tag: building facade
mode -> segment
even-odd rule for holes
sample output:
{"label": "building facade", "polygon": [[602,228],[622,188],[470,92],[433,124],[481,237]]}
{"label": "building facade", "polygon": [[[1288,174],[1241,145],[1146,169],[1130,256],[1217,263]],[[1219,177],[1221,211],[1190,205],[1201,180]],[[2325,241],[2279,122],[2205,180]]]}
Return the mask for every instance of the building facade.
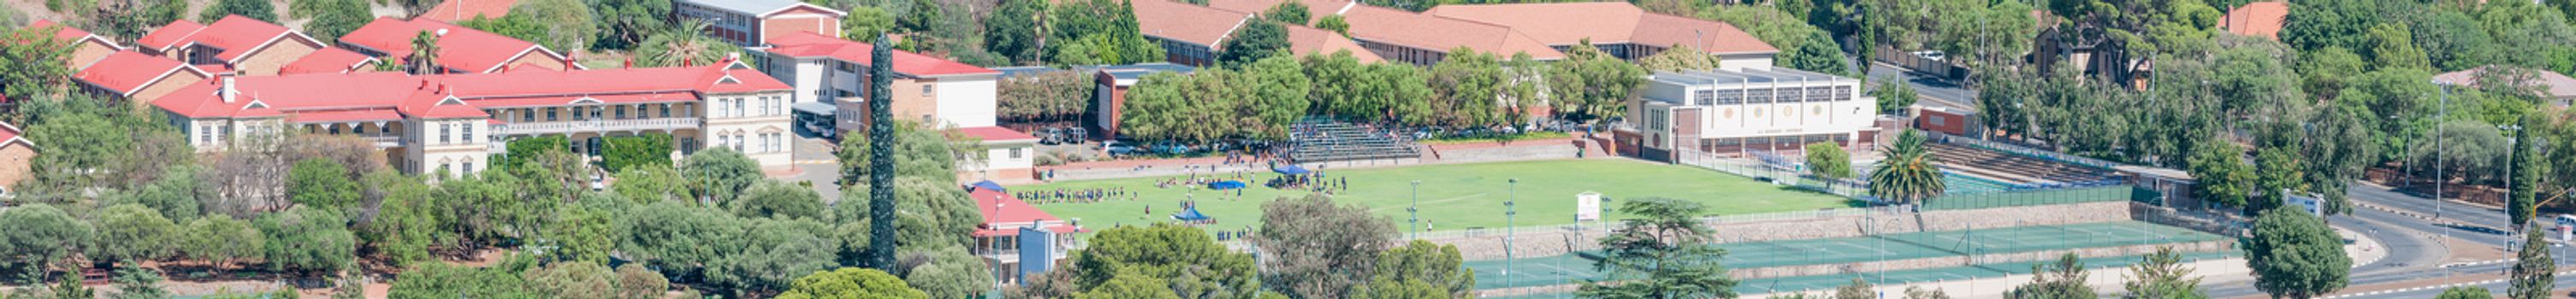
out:
{"label": "building facade", "polygon": [[1619,128],[1622,146],[1638,148],[1638,155],[1654,160],[1673,161],[1688,155],[1731,155],[1762,151],[1796,151],[1813,142],[1834,142],[1850,147],[1874,142],[1876,99],[1864,96],[1856,79],[1790,69],[1765,67],[1654,73],[1639,98],[1628,101],[1629,124]]}
{"label": "building facade", "polygon": [[142,53],[166,57],[188,64],[217,66],[242,75],[276,75],[285,66],[309,54],[326,47],[326,43],[280,25],[236,15],[226,17],[211,24],[201,25],[183,19],[161,27],[136,40],[132,48]]}
{"label": "building facade", "polygon": [[413,40],[427,32],[436,38],[437,53],[434,60],[440,67],[439,73],[489,73],[513,70],[531,70],[538,69],[555,71],[581,69],[570,57],[535,43],[448,23],[422,19],[406,20],[387,17],[381,17],[338,38],[338,47],[384,61],[398,63],[408,60],[414,51]]}
{"label": "building facade", "polygon": [[506,142],[527,137],[562,136],[572,141],[575,152],[595,156],[603,138],[655,134],[672,136],[676,157],[711,147],[735,148],[767,168],[790,168],[794,137],[788,111],[790,87],[737,62],[689,67],[412,76],[399,73],[334,73],[249,77],[224,77],[191,86],[153,101],[201,152],[260,146],[291,129],[302,133],[351,136],[371,142],[387,154],[389,162],[403,172],[460,175],[489,169],[492,156],[506,153]]}
{"label": "building facade", "polygon": [[[795,87],[793,99],[797,102],[827,102],[836,105],[835,126],[841,132],[863,127],[866,123],[869,74],[874,45],[809,33],[794,33],[771,39],[772,46],[763,50],[762,71]],[[898,51],[891,53],[893,77],[889,88],[893,115],[899,119],[918,121],[931,126],[961,128],[995,126],[999,71],[992,70],[911,52]]]}
{"label": "building facade", "polygon": [[10,189],[19,182],[32,177],[32,159],[37,155],[34,142],[24,138],[22,130],[15,126],[7,123],[0,123],[0,196],[12,195],[14,191]]}
{"label": "building facade", "polygon": [[679,20],[703,20],[709,23],[706,34],[742,47],[753,47],[766,44],[768,39],[795,33],[809,33],[837,37],[841,35],[840,21],[847,13],[838,10],[794,0],[679,0],[674,2],[673,13]]}

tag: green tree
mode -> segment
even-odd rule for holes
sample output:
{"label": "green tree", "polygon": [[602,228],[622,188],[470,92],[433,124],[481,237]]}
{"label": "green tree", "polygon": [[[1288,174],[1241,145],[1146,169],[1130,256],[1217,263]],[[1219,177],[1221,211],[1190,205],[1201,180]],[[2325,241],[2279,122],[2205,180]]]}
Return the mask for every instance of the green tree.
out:
{"label": "green tree", "polygon": [[[570,206],[553,209],[550,224],[539,229],[535,238],[527,241],[530,245],[547,249],[542,255],[551,260],[572,262],[609,263],[611,251],[615,249],[618,233],[614,224],[615,215],[608,212],[580,206]],[[600,272],[607,272],[604,267]]]}
{"label": "green tree", "polygon": [[10,228],[0,232],[0,253],[6,253],[8,272],[25,274],[44,273],[46,267],[61,261],[79,249],[81,244],[86,244],[94,233],[91,226],[72,217],[61,210],[47,204],[34,204],[14,207],[0,212],[0,224]]}
{"label": "green tree", "polygon": [[1057,49],[1047,60],[1053,65],[1126,64],[1165,60],[1165,54],[1162,48],[1144,38],[1128,0],[1076,0],[1057,3],[1048,9],[1046,47]]}
{"label": "green tree", "polygon": [[1430,68],[1430,83],[1437,96],[1429,103],[1436,119],[1431,123],[1437,126],[1455,128],[1485,127],[1500,124],[1503,107],[1498,107],[1498,101],[1508,78],[1500,60],[1492,54],[1482,53],[1466,47],[1451,49],[1449,56]]}
{"label": "green tree", "polygon": [[236,15],[265,22],[276,23],[278,18],[275,14],[273,5],[269,1],[261,0],[217,0],[201,11],[198,21],[202,23],[212,23],[227,16]]}
{"label": "green tree", "polygon": [[1910,85],[1903,82],[1887,82],[1878,84],[1871,91],[1871,96],[1877,98],[1877,109],[1880,114],[1896,114],[1903,113],[1921,99],[1919,95]]}
{"label": "green tree", "polygon": [[2576,169],[2566,170],[2556,170],[2543,163],[2544,158],[2535,144],[2543,142],[2532,138],[2531,130],[2545,130],[2527,119],[2519,124],[2523,129],[2514,131],[2515,137],[2511,143],[2508,156],[2510,168],[2507,212],[2512,225],[2517,228],[2529,229],[2531,221],[2536,218],[2539,201],[2537,191],[2540,186],[2544,171],[2576,171]]}
{"label": "green tree", "polygon": [[646,268],[640,264],[631,263],[616,268],[615,273],[616,277],[617,295],[613,298],[624,299],[661,299],[669,287],[669,281],[662,274]]}
{"label": "green tree", "polygon": [[1426,241],[1416,240],[1404,245],[1392,248],[1377,256],[1375,267],[1364,290],[1356,291],[1366,298],[1472,298],[1475,284],[1475,274],[1473,270],[1462,266],[1462,257],[1456,246],[1436,244]]}
{"label": "green tree", "polygon": [[457,25],[522,40],[534,40],[544,38],[548,33],[548,28],[530,16],[520,15],[509,15],[496,18],[482,15],[478,15],[472,19],[465,20]]}
{"label": "green tree", "polygon": [[1859,278],[1853,278],[1850,283],[1841,286],[1837,288],[1830,298],[1835,299],[1878,299],[1879,295],[1875,290],[1872,290],[1871,284],[1864,280]]}
{"label": "green tree", "polygon": [[0,59],[0,82],[9,82],[0,86],[0,94],[12,99],[32,99],[39,95],[51,95],[70,85],[73,72],[68,62],[73,46],[55,38],[52,33],[57,31],[43,28],[21,28],[13,26],[0,30],[0,57],[10,57],[10,59]]}
{"label": "green tree", "polygon": [[684,159],[682,173],[689,179],[701,201],[726,202],[734,200],[752,185],[764,177],[756,162],[738,152],[722,147],[698,151]]}
{"label": "green tree", "polygon": [[291,13],[297,17],[307,19],[303,32],[319,40],[332,41],[372,21],[373,16],[369,10],[368,1],[362,0],[309,0],[290,3]]}
{"label": "green tree", "polygon": [[1638,91],[1644,86],[1646,70],[1634,64],[1628,63],[1588,45],[1578,45],[1567,52],[1567,58],[1556,62],[1547,78],[1555,95],[1553,103],[1560,118],[1591,121],[1621,116],[1624,112],[1624,101],[1636,96]]}
{"label": "green tree", "polygon": [[731,44],[703,34],[701,29],[710,25],[703,20],[693,20],[678,22],[673,29],[657,31],[651,34],[640,44],[636,47],[636,53],[643,58],[636,63],[641,67],[663,67],[713,65],[731,54],[740,52],[739,48]]}
{"label": "green tree", "polygon": [[1781,56],[1782,66],[1789,68],[1831,74],[1849,76],[1853,70],[1850,66],[1851,60],[1844,56],[1837,43],[1823,31],[1811,31],[1799,45]]}
{"label": "green tree", "polygon": [[547,29],[544,36],[530,41],[559,52],[569,52],[590,49],[590,44],[600,38],[602,30],[593,10],[581,0],[529,0],[520,2],[509,10],[508,15],[524,15],[536,20],[541,20],[540,24]]}
{"label": "green tree", "polygon": [[[974,246],[969,236],[982,222],[977,213],[979,207],[955,186],[951,178],[922,178],[906,177],[897,179],[893,189],[897,199],[891,235],[896,247],[909,251],[950,247],[963,247]],[[830,208],[834,234],[842,240],[842,256],[854,260],[872,254],[873,228],[873,209],[867,200],[873,196],[865,184],[843,189],[842,197]]]}
{"label": "green tree", "polygon": [[2348,277],[2351,260],[2344,252],[2341,239],[2320,219],[2305,212],[2294,209],[2273,209],[2258,216],[2251,231],[2253,236],[2244,245],[2249,267],[2257,277],[2255,285],[2259,289],[2276,297],[2293,298],[2311,298],[2343,288],[2350,282]]}
{"label": "green tree", "polygon": [[262,215],[255,224],[268,240],[260,255],[273,271],[290,272],[311,277],[330,276],[344,268],[353,265],[356,253],[355,237],[347,228],[349,223],[339,211],[304,207],[298,207],[282,212]]}
{"label": "green tree", "polygon": [[[672,26],[668,18],[673,12],[672,2],[647,0],[586,0],[588,6],[593,10],[592,14],[603,22],[600,26],[602,37],[595,46],[612,49],[632,49],[638,45],[653,32]],[[569,52],[579,49],[555,49],[560,52]]]}
{"label": "green tree", "polygon": [[1923,144],[1925,138],[1919,132],[1908,130],[1899,135],[1896,142],[1884,159],[1878,163],[1879,167],[1872,170],[1868,179],[1870,195],[1885,199],[1894,204],[1904,204],[1917,203],[1940,196],[1947,189],[1943,176],[1935,164],[1935,158]]}
{"label": "green tree", "polygon": [[443,217],[432,187],[426,184],[419,178],[386,171],[368,174],[365,179],[370,198],[374,198],[378,208],[374,216],[357,227],[356,236],[375,256],[398,266],[431,259],[429,248],[451,244],[456,238],[447,228],[451,223]]}
{"label": "green tree", "polygon": [[147,185],[143,186],[132,196],[131,201],[148,207],[175,222],[182,222],[196,218],[201,214],[200,198],[216,198],[216,188],[212,184],[197,177],[205,168],[196,166],[172,167]]}
{"label": "green tree", "polygon": [[1338,33],[1348,38],[1348,30],[1350,25],[1342,15],[1336,14],[1334,15],[1326,15],[1315,21],[1314,27]]}
{"label": "green tree", "polygon": [[1076,299],[1178,299],[1182,298],[1174,293],[1157,280],[1145,275],[1120,273],[1116,277],[1085,292],[1072,297]]}
{"label": "green tree", "polygon": [[2287,197],[2291,195],[2284,192],[2307,192],[2303,161],[2288,149],[2263,149],[2256,154],[2254,192],[2246,206],[2253,211],[2266,211],[2282,206]]}
{"label": "green tree", "polygon": [[851,7],[841,22],[843,29],[842,38],[850,40],[869,40],[885,34],[894,33],[896,17],[882,9],[867,6]]}
{"label": "green tree", "polygon": [[[1177,296],[1180,290],[1189,290],[1193,298],[1251,298],[1258,286],[1254,284],[1255,262],[1250,255],[1229,250],[1214,240],[1205,232],[1193,227],[1158,223],[1150,226],[1127,226],[1103,230],[1092,237],[1092,245],[1072,254],[1073,266],[1066,270],[1075,272],[1076,285],[1094,292],[1076,298],[1150,298],[1168,295]],[[1144,288],[1162,292],[1117,292],[1115,297],[1101,297],[1093,295],[1104,289],[1135,289],[1128,280],[1142,280],[1151,284]],[[1158,294],[1150,297],[1130,297],[1138,294]]]}
{"label": "green tree", "polygon": [[2253,47],[2234,47],[2219,52],[2211,68],[2214,76],[2211,85],[2221,104],[2225,115],[2250,118],[2262,115],[2286,115],[2291,110],[2291,101],[2307,99],[2299,89],[2298,77],[2276,53]]}
{"label": "green tree", "polygon": [[2471,286],[2458,286],[2445,289],[2442,293],[2438,294],[2435,299],[2490,299],[2495,297],[2485,287]]}
{"label": "green tree", "polygon": [[1303,26],[1310,20],[1310,8],[1303,3],[1290,1],[1284,1],[1269,8],[1263,12],[1262,17],[1272,21],[1298,25]]}
{"label": "green tree", "polygon": [[[868,157],[865,164],[868,168],[867,177],[868,212],[869,242],[865,251],[866,256],[860,264],[879,269],[895,269],[896,232],[889,228],[895,227],[896,193],[896,148],[902,145],[895,132],[896,126],[892,119],[891,95],[892,59],[887,37],[877,36],[872,53],[868,79],[868,130],[865,136],[870,147],[843,150],[865,150]],[[1101,0],[1094,0],[1095,5]]]}
{"label": "green tree", "polygon": [[1223,42],[1218,59],[1220,63],[1230,65],[1241,65],[1271,57],[1289,55],[1289,44],[1285,27],[1276,20],[1255,20],[1247,24]]}
{"label": "green tree", "polygon": [[2544,236],[2543,229],[2524,229],[2526,238],[2522,241],[2522,247],[2516,253],[2516,262],[2509,270],[2510,286],[2507,292],[2507,297],[2515,299],[2537,299],[2553,297],[2554,282],[2556,267],[2550,252],[2550,243]]}
{"label": "green tree", "polygon": [[2069,252],[2053,262],[2045,263],[2036,263],[2031,266],[2033,271],[2032,281],[2014,288],[2006,293],[2007,298],[2034,299],[2083,299],[2098,298],[2095,290],[2086,283],[2089,276],[2078,255]]}
{"label": "green tree", "polygon": [[2347,78],[2360,75],[2366,66],[2359,55],[2341,47],[2329,47],[2300,53],[2300,60],[2294,68],[2295,72],[2302,76],[2301,89],[2319,97],[2329,99],[2337,98],[2340,92],[2346,85]]}
{"label": "green tree", "polygon": [[895,276],[877,270],[857,268],[840,268],[832,271],[816,272],[796,279],[789,290],[776,298],[785,299],[913,299],[929,298],[926,293],[911,288]]}
{"label": "green tree", "polygon": [[2182,256],[2171,247],[2159,247],[2156,252],[2142,257],[2142,261],[2129,267],[2130,272],[2122,284],[2128,292],[2122,298],[2133,299],[2205,299],[2209,296],[2199,289],[2201,277],[2192,277],[2193,269],[2182,266]]}
{"label": "green tree", "polygon": [[169,256],[174,249],[172,239],[177,238],[177,225],[149,208],[138,204],[123,204],[109,207],[98,215],[99,228],[97,242],[89,247],[88,258],[114,262],[135,262],[160,259]]}
{"label": "green tree", "polygon": [[617,172],[632,167],[646,165],[670,166],[673,141],[670,135],[658,134],[647,134],[643,135],[610,137],[604,140],[605,148],[601,154],[601,167],[608,172]]}
{"label": "green tree", "polygon": [[2245,162],[2243,148],[2224,140],[2213,139],[2199,142],[2187,164],[2187,173],[2197,179],[2195,194],[2204,200],[2229,206],[2248,207],[2246,200],[2254,187],[2252,167]]}
{"label": "green tree", "polygon": [[108,296],[108,298],[119,299],[162,299],[173,298],[174,294],[160,286],[165,280],[161,272],[132,265],[118,267],[113,278],[115,284],[116,292]]}
{"label": "green tree", "polygon": [[61,185],[68,189],[81,189],[108,183],[107,172],[117,160],[132,155],[135,139],[130,138],[109,120],[97,115],[72,115],[46,118],[27,127],[26,135],[30,138],[43,138],[46,143],[46,152],[29,160],[39,181]]}
{"label": "green tree", "polygon": [[1382,252],[1391,245],[1388,241],[1396,235],[1392,224],[1362,206],[1336,204],[1329,196],[1312,195],[1300,198],[1280,197],[1262,205],[1263,224],[1252,240],[1265,255],[1262,282],[1266,288],[1302,298],[1322,298],[1349,297],[1358,286],[1368,283]]}
{"label": "green tree", "polygon": [[1706,215],[1705,207],[1696,202],[1652,197],[1623,201],[1618,211],[1638,217],[1621,220],[1625,225],[1599,240],[1605,257],[1596,261],[1594,267],[1604,272],[1604,279],[1594,280],[1582,286],[1578,293],[1587,298],[1732,298],[1737,295],[1732,288],[1739,282],[1727,276],[1725,268],[1720,263],[1726,251],[1710,241],[1715,238],[1713,228],[1703,225],[1698,218]]}
{"label": "green tree", "polygon": [[922,291],[933,298],[956,299],[982,298],[996,283],[993,275],[983,261],[963,247],[951,246],[943,248],[905,252],[903,259],[914,264],[904,271],[903,280],[912,288]]}
{"label": "green tree", "polygon": [[579,261],[577,262],[558,262],[531,270],[522,275],[527,293],[555,298],[576,299],[616,299],[615,274],[609,268],[593,262]]}
{"label": "green tree", "polygon": [[727,203],[739,217],[751,218],[810,219],[821,219],[825,212],[823,203],[812,189],[773,179],[765,179],[754,184],[737,200]]}
{"label": "green tree", "polygon": [[2288,16],[2279,35],[2282,41],[2301,50],[2310,50],[2328,47],[2340,47],[2348,49],[2368,49],[2368,30],[2377,23],[2377,18],[2382,15],[2380,1],[2354,0],[2334,0],[2296,3],[2290,6]]}
{"label": "green tree", "polygon": [[1719,67],[1719,60],[1715,56],[1686,45],[1672,47],[1663,51],[1648,56],[1635,59],[1635,64],[1649,71],[1666,71],[1707,70]]}
{"label": "green tree", "polygon": [[642,166],[625,168],[614,175],[616,182],[609,187],[622,198],[634,201],[639,206],[664,201],[693,199],[689,183],[678,170],[666,165],[644,165]]}
{"label": "green tree", "polygon": [[221,214],[213,214],[192,220],[188,224],[184,251],[188,257],[213,262],[216,269],[223,269],[226,264],[245,258],[258,258],[268,242],[267,236],[246,221],[240,220]]}
{"label": "green tree", "polygon": [[2377,25],[2368,30],[2371,46],[2369,50],[2377,68],[2401,68],[2423,70],[2434,70],[2424,50],[2416,45],[2416,39],[2412,36],[2412,32],[2405,23],[2392,22]]}
{"label": "green tree", "polygon": [[617,230],[626,233],[618,239],[618,252],[623,257],[659,270],[675,277],[703,277],[710,264],[743,251],[745,246],[702,246],[706,244],[723,244],[739,240],[749,224],[727,213],[705,208],[692,207],[684,203],[665,201],[642,206],[617,219]]}
{"label": "green tree", "polygon": [[438,61],[439,45],[438,41],[440,37],[429,31],[423,31],[415,35],[411,41],[413,48],[412,53],[404,59],[405,68],[410,74],[421,75],[442,74],[447,72],[445,67]]}
{"label": "green tree", "polygon": [[1836,143],[1830,142],[1818,142],[1806,146],[1806,165],[1808,174],[1831,180],[1840,180],[1854,177],[1853,175],[1849,153]]}
{"label": "green tree", "polygon": [[359,201],[360,197],[358,185],[347,172],[347,168],[333,160],[318,158],[312,158],[295,162],[288,176],[287,191],[293,203],[319,209],[337,210]]}
{"label": "green tree", "polygon": [[985,24],[986,29],[984,43],[985,49],[1001,55],[1016,63],[1026,63],[1037,62],[1041,57],[1042,51],[1039,46],[1042,26],[1038,18],[1044,17],[1050,1],[1032,0],[1003,0],[990,15],[1002,17],[987,17]]}
{"label": "green tree", "polygon": [[390,287],[387,298],[400,299],[488,298],[537,298],[543,295],[527,292],[527,283],[520,274],[500,267],[524,267],[524,265],[509,265],[481,268],[457,266],[444,263],[428,263],[419,268],[399,273]]}

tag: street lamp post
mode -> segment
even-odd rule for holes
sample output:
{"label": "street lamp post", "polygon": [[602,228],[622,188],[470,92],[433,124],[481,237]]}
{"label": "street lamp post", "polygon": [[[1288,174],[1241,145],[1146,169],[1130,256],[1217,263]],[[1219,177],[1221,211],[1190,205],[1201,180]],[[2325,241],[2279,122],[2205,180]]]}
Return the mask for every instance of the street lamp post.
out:
{"label": "street lamp post", "polygon": [[1407,209],[1409,216],[1408,222],[1412,226],[1413,234],[1412,239],[1419,239],[1419,235],[1422,231],[1420,220],[1418,216],[1419,195],[1419,191],[1420,180],[1412,180],[1412,203]]}

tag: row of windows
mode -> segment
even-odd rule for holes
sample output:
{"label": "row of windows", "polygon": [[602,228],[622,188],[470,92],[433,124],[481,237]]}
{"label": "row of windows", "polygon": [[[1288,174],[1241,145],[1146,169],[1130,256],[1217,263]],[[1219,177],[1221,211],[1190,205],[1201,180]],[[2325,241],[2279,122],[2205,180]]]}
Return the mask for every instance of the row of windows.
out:
{"label": "row of windows", "polygon": [[[784,96],[769,96],[765,95],[751,98],[721,98],[715,99],[716,103],[713,107],[717,110],[711,114],[727,117],[765,116],[772,116],[785,115],[788,101]],[[752,107],[754,99],[758,101],[757,107]]]}
{"label": "row of windows", "polygon": [[1756,104],[1847,101],[1854,100],[1852,86],[1820,86],[1801,88],[1776,88],[1701,90],[1694,92],[1692,103],[1699,106],[1719,105]]}
{"label": "row of windows", "polygon": [[[593,119],[637,119],[651,117],[672,118],[676,109],[678,117],[696,117],[685,104],[677,106],[669,103],[657,104],[598,106],[499,109],[485,110],[488,114],[499,115],[517,114],[518,122],[537,122],[540,114],[544,115],[544,121],[551,122],[562,121],[565,114],[569,114],[571,121],[583,121]],[[504,115],[501,119],[509,119]]]}
{"label": "row of windows", "polygon": [[787,147],[785,142],[790,138],[786,138],[786,133],[760,133],[749,136],[738,134],[723,134],[715,137],[718,146],[729,147],[743,153],[767,153],[784,152]]}
{"label": "row of windows", "polygon": [[[436,144],[442,145],[449,144],[462,144],[473,143],[477,140],[473,124],[467,123],[460,123],[442,122],[437,124],[439,135]],[[461,131],[462,134],[452,134],[457,131]]]}
{"label": "row of windows", "polygon": [[472,161],[465,161],[453,163],[440,164],[438,170],[453,175],[458,175],[474,173],[476,167],[476,163]]}

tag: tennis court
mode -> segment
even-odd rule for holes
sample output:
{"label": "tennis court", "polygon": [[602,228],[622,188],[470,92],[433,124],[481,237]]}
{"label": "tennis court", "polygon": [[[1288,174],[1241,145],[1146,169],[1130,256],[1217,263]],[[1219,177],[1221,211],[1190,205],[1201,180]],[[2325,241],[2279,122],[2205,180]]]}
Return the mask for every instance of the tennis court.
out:
{"label": "tennis court", "polygon": [[[1983,264],[1971,266],[1891,271],[1879,273],[1822,275],[1752,279],[1739,281],[1735,289],[1738,294],[1759,294],[1789,291],[1829,290],[1845,285],[1857,278],[1871,281],[1875,285],[1903,284],[1988,278],[2004,276],[2010,274],[2029,274],[2033,263],[2050,262],[2046,261]],[[2116,256],[2080,259],[2081,263],[2091,271],[2127,271],[2122,268],[2141,262],[2144,256]],[[2213,252],[2182,254],[2185,262],[2233,257],[2230,253]],[[1491,298],[1570,298],[1570,293],[1560,294],[1553,293],[1498,297]]]}
{"label": "tennis court", "polygon": [[[2220,240],[2224,237],[2179,228],[2136,222],[2105,222],[2083,224],[1909,233],[1876,236],[1725,243],[1718,246],[1727,251],[1721,262],[1728,268],[1737,269],[1915,259],[1967,255],[1973,253],[2013,253],[2150,244],[2162,244]],[[1521,258],[1514,262],[1503,260],[1466,261],[1463,265],[1477,272],[1477,289],[1490,289],[1558,285],[1600,278],[1601,273],[1592,269],[1599,252],[1580,252],[1573,254]],[[2028,271],[2028,261],[1916,270],[1888,271],[1886,279],[1892,282],[1925,281],[1993,276]],[[1757,290],[1797,290],[1821,285],[1828,287],[1847,283],[1850,277],[1832,278],[1793,278],[1768,279],[1769,286]],[[2125,265],[2136,257],[2108,257],[2084,260],[2087,265]]]}

